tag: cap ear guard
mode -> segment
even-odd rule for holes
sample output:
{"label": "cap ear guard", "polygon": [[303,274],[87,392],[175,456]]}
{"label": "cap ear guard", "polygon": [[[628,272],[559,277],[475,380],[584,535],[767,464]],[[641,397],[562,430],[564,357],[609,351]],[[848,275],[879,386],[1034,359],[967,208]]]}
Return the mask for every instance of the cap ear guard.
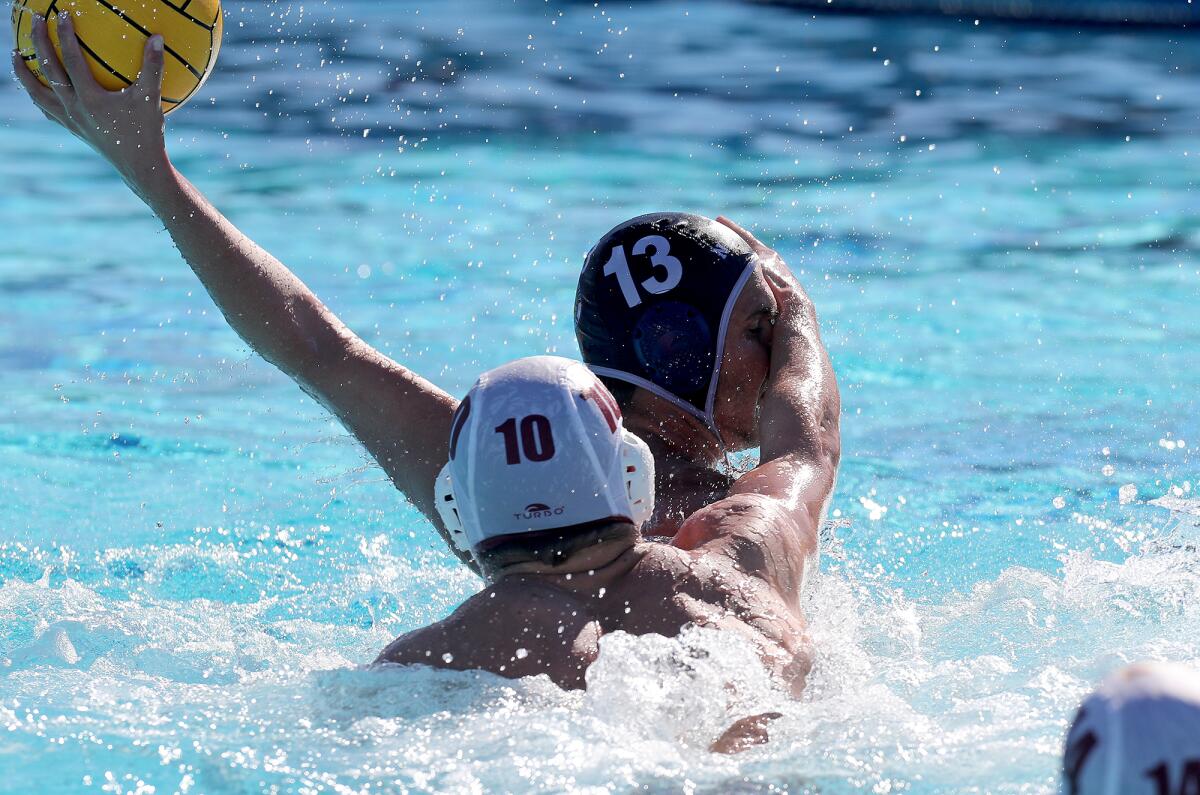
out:
{"label": "cap ear guard", "polygon": [[437,511],[445,528],[449,532],[450,539],[456,549],[467,554],[472,553],[462,521],[459,515],[453,489],[450,463],[448,461],[439,474],[435,483],[435,503]]}
{"label": "cap ear guard", "polygon": [[639,529],[651,519],[654,510],[655,492],[655,468],[653,455],[646,443],[633,433],[622,428],[621,463],[624,481],[633,515],[631,519]]}

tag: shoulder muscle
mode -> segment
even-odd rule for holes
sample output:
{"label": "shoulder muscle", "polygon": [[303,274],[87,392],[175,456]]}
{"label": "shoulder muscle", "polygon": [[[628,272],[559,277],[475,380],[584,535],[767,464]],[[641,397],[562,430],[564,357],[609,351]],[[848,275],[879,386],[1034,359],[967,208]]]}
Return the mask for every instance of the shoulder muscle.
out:
{"label": "shoulder muscle", "polygon": [[757,494],[738,494],[727,498],[696,512],[684,522],[675,539],[675,545],[706,555],[721,555],[727,558],[743,573],[765,580],[784,597],[798,598],[808,562],[816,553],[816,533],[805,513],[788,510],[775,499]]}

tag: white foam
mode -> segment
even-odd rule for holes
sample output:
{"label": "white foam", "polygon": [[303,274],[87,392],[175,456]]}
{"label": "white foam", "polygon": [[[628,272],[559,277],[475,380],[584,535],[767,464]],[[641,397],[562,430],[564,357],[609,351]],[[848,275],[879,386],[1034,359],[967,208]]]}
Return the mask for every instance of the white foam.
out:
{"label": "white foam", "polygon": [[[282,547],[269,567],[258,550],[221,544],[111,551],[106,560],[140,566],[143,585],[126,592],[51,577],[44,583],[11,580],[0,587],[0,614],[10,616],[5,675],[0,681],[0,721],[29,743],[90,747],[96,737],[115,750],[62,763],[71,776],[96,775],[98,765],[172,791],[189,775],[196,790],[248,790],[267,780],[293,790],[371,782],[418,791],[612,791],[636,786],[722,790],[762,780],[836,792],[909,787],[914,791],[949,791],[966,780],[987,781],[994,791],[1016,791],[1032,778],[1052,786],[1064,724],[1080,698],[1104,673],[1133,658],[1200,662],[1200,554],[1191,546],[1151,541],[1119,563],[1069,551],[1055,573],[1013,566],[965,593],[913,599],[848,556],[831,557],[804,597],[817,657],[804,698],[790,702],[773,687],[750,647],[711,630],[691,629],[676,639],[606,635],[586,693],[566,693],[541,676],[516,682],[490,675],[425,669],[370,671],[362,666],[398,632],[440,617],[478,582],[438,556],[415,565],[377,537],[361,542],[358,561],[318,583],[238,603],[182,597],[170,578],[189,578],[193,569],[222,584],[259,565],[255,578],[284,576],[290,563]],[[736,718],[768,711],[784,713],[768,727],[771,743],[733,758],[710,755],[705,748]],[[169,763],[147,762],[143,748],[156,749]]]}

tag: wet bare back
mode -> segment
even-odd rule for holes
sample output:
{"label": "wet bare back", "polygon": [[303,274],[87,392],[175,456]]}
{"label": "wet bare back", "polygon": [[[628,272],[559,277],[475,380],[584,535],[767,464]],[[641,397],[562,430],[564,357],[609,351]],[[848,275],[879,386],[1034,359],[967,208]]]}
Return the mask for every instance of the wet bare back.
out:
{"label": "wet bare back", "polygon": [[756,647],[766,667],[790,690],[799,693],[810,664],[810,653],[799,605],[799,591],[807,560],[815,553],[815,534],[810,527],[798,527],[766,502],[751,496],[732,497],[689,519],[688,526],[707,525],[702,534],[713,539],[693,550],[657,543],[638,543],[592,576],[507,576],[466,602],[446,620],[398,638],[379,657],[380,663],[423,663],[460,670],[481,669],[513,678],[544,673],[563,688],[583,688],[587,669],[599,652],[599,637],[612,631],[675,636],[688,624],[721,629],[744,637]]}

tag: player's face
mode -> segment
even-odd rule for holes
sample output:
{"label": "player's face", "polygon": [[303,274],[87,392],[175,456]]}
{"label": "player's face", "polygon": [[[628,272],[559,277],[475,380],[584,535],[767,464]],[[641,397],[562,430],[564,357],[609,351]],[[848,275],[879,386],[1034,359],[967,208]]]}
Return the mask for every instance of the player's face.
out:
{"label": "player's face", "polygon": [[725,445],[732,450],[747,449],[759,445],[758,406],[769,374],[772,327],[771,320],[777,311],[776,302],[762,272],[761,266],[756,266],[735,304],[726,335],[721,369],[714,409],[715,420]]}

